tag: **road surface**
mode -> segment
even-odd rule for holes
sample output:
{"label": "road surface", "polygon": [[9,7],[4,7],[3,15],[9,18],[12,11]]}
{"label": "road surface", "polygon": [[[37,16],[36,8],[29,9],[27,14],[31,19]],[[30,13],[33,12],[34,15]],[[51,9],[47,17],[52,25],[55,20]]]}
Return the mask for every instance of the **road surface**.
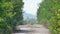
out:
{"label": "road surface", "polygon": [[16,27],[17,31],[17,32],[11,34],[50,34],[49,29],[44,27],[43,25],[39,25],[35,24],[36,25],[20,25]]}

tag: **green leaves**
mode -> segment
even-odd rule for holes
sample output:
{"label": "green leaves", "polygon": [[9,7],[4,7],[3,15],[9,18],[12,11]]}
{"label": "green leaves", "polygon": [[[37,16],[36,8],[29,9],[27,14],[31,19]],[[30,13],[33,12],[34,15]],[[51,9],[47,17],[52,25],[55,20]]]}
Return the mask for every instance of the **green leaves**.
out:
{"label": "green leaves", "polygon": [[11,34],[8,32],[12,32],[10,30],[14,29],[18,22],[19,23],[21,24],[20,20],[21,22],[23,20],[22,9],[21,9],[23,4],[22,0],[0,0],[0,30],[4,31],[5,29],[5,33],[1,32],[0,34],[2,33],[3,34]]}
{"label": "green leaves", "polygon": [[39,21],[40,21],[45,18],[50,21],[46,24],[51,24],[49,25],[48,25],[50,30],[51,30],[51,33],[54,34],[60,34],[60,1],[58,0],[44,0],[41,5],[39,9],[38,10],[37,16]]}

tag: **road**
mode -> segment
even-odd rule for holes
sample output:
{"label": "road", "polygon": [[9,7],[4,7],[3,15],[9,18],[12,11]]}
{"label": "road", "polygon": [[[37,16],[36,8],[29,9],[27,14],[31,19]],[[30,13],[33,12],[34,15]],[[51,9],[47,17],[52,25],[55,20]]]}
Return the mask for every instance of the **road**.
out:
{"label": "road", "polygon": [[16,27],[17,31],[17,32],[11,34],[50,34],[49,29],[44,27],[45,26],[41,25],[36,24],[34,25],[20,25]]}

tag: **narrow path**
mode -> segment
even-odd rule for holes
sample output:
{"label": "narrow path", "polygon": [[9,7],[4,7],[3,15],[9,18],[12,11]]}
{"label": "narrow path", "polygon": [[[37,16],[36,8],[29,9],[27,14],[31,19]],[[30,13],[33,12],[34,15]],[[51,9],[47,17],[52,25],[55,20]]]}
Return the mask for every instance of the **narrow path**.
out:
{"label": "narrow path", "polygon": [[42,25],[38,25],[34,24],[36,25],[21,25],[17,26],[16,30],[17,28],[17,32],[12,34],[50,34],[49,31],[50,30],[46,28]]}

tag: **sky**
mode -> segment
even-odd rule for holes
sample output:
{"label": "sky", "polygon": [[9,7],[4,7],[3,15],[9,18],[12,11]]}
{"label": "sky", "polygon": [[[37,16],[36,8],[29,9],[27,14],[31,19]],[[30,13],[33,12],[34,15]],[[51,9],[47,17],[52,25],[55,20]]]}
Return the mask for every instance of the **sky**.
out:
{"label": "sky", "polygon": [[39,6],[39,2],[40,3],[43,1],[41,0],[23,0],[24,3],[23,12],[28,13],[33,15],[37,15],[37,10]]}

